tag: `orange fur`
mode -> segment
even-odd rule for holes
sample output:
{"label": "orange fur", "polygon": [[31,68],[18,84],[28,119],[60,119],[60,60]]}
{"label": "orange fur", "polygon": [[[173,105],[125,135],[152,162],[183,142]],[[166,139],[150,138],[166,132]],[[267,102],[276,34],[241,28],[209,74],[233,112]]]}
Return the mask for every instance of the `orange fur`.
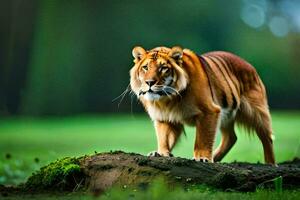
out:
{"label": "orange fur", "polygon": [[[263,145],[265,158],[266,163],[275,164],[272,141],[271,120],[267,102],[266,92],[264,86],[255,69],[248,63],[237,56],[227,52],[212,52],[199,56],[188,49],[160,47],[147,51],[140,47],[135,47],[132,52],[135,59],[133,68],[130,71],[130,80],[131,88],[142,103],[154,123],[157,135],[158,150],[154,155],[170,156],[173,148],[183,130],[183,125],[186,124],[196,126],[196,137],[194,147],[194,159],[200,161],[208,162],[219,161],[224,157],[237,140],[234,130],[234,126],[235,122],[243,125],[249,130],[254,130],[257,134]],[[213,154],[213,147],[216,133],[219,127],[222,133],[222,138],[221,143]]]}

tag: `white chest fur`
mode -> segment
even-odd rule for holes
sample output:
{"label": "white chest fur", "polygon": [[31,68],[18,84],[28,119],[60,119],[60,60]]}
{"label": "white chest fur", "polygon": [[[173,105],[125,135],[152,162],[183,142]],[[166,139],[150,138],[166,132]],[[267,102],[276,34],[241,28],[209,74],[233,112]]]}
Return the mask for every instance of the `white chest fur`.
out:
{"label": "white chest fur", "polygon": [[[179,104],[175,106],[170,106],[160,107],[154,104],[151,104],[147,106],[147,111],[150,117],[153,121],[162,121],[176,123],[188,123],[192,122],[189,119],[194,116],[202,112],[198,109],[194,107],[188,106],[185,104]],[[225,126],[233,120],[234,120],[236,114],[236,110],[222,109],[219,118],[219,125],[224,126]]]}
{"label": "white chest fur", "polygon": [[163,106],[163,107],[152,104],[147,106],[147,110],[149,115],[153,121],[158,120],[158,121],[162,121],[176,123],[185,123],[191,120],[190,119],[190,118],[200,113],[199,109],[193,106],[187,104],[181,103],[175,105],[171,106]]}
{"label": "white chest fur", "polygon": [[147,109],[149,115],[153,121],[157,120],[160,121],[164,121],[176,123],[183,122],[184,117],[182,112],[178,107],[168,108],[160,108],[154,105],[150,105],[152,106],[148,106]]}

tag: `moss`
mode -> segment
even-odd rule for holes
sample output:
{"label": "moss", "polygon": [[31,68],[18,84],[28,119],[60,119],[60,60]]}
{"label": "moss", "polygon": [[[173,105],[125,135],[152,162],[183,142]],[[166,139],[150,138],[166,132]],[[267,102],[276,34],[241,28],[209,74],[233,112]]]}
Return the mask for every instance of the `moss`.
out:
{"label": "moss", "polygon": [[43,167],[38,171],[30,176],[24,186],[24,189],[33,191],[38,190],[60,190],[65,191],[72,190],[80,188],[80,187],[84,180],[84,175],[80,167],[79,163],[79,159],[75,158],[66,157],[66,158],[61,159],[51,163],[47,166]]}

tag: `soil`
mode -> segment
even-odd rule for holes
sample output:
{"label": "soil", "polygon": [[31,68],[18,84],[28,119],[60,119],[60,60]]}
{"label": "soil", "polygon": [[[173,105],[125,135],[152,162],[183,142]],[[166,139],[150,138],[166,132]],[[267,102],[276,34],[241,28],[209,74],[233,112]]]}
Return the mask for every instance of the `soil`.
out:
{"label": "soil", "polygon": [[[278,164],[278,167],[262,164],[255,164],[239,162],[227,163],[203,163],[176,157],[147,157],[139,154],[116,151],[117,152],[100,153],[95,155],[76,158],[65,158],[52,163],[44,167],[30,177],[26,183],[15,188],[0,186],[0,194],[19,191],[26,192],[56,191],[64,192],[78,190],[85,191],[89,190],[99,194],[112,187],[134,187],[144,189],[148,187],[152,182],[158,179],[162,179],[170,187],[178,187],[189,188],[201,184],[224,191],[241,191],[245,192],[254,191],[258,188],[274,188],[274,185],[287,189],[300,189],[300,159],[296,158],[292,161],[283,162]],[[43,184],[43,180],[47,180],[47,184]],[[61,166],[63,162],[67,166]]]}
{"label": "soil", "polygon": [[229,163],[203,163],[181,158],[172,157],[168,158],[162,157],[148,157],[137,154],[120,152],[113,153],[104,153],[88,157],[82,160],[81,164],[83,171],[86,176],[85,187],[97,191],[103,191],[115,185],[126,186],[146,187],[155,179],[161,178],[170,185],[180,185],[184,187],[188,187],[199,184],[203,184],[223,190],[248,191],[255,191],[257,188],[274,187],[274,179],[282,177],[282,188],[300,188],[300,159],[296,158],[292,161],[281,163],[276,167],[270,165],[260,164],[254,164],[237,162]]}

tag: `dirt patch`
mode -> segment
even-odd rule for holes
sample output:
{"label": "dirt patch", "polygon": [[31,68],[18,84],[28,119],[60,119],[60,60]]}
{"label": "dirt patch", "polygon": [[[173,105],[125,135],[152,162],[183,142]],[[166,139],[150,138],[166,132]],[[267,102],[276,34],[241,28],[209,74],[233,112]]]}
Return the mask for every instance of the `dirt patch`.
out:
{"label": "dirt patch", "polygon": [[[162,179],[170,186],[178,185],[186,188],[201,184],[207,185],[221,190],[250,191],[255,191],[255,189],[269,187],[274,188],[274,180],[280,177],[280,187],[294,189],[300,187],[300,159],[281,163],[277,167],[261,164],[253,164],[237,162],[231,163],[201,163],[187,159],[179,158],[149,157],[137,154],[118,151],[116,152],[104,153],[78,158],[67,158],[54,162],[32,175],[25,184],[18,187],[18,190],[29,191],[59,191],[90,190],[98,193],[114,186],[128,187],[147,188],[150,183],[157,179]],[[3,193],[6,189],[2,186],[0,192]]]}
{"label": "dirt patch", "polygon": [[187,187],[198,184],[204,184],[216,188],[224,190],[249,191],[253,191],[258,187],[274,187],[274,179],[282,176],[282,188],[299,188],[300,184],[300,159],[295,159],[292,161],[281,163],[277,167],[261,164],[253,164],[236,162],[232,163],[201,163],[187,159],[179,158],[148,157],[137,154],[130,154],[122,152],[116,152],[114,153],[104,153],[85,158],[81,163],[83,171],[87,176],[86,183],[86,187],[92,190],[104,190],[114,185],[121,185],[146,186],[154,180],[158,178],[163,178],[168,184],[178,184]]}

